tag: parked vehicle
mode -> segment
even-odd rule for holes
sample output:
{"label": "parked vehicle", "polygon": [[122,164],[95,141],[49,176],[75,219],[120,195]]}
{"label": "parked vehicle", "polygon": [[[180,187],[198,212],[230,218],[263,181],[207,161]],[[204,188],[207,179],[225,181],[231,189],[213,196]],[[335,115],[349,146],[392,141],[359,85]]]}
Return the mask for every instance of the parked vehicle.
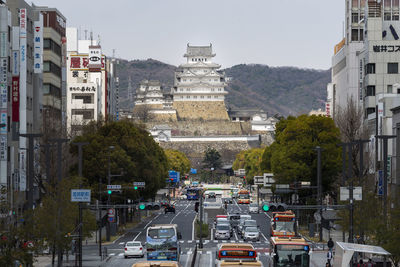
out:
{"label": "parked vehicle", "polygon": [[135,256],[144,257],[144,250],[142,245],[141,242],[135,241],[131,241],[133,242],[128,242],[125,244],[124,253],[124,257],[127,258],[131,256]]}

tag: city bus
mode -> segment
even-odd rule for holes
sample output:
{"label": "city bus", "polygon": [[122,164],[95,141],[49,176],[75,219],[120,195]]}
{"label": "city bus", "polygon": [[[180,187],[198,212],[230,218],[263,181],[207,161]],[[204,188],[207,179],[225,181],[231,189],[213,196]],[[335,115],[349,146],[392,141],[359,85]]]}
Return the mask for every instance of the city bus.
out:
{"label": "city bus", "polygon": [[[245,243],[223,243],[218,245],[216,253],[216,267],[223,266],[230,266],[234,263],[237,263],[233,265],[237,265],[244,266],[239,263],[244,262],[257,262],[258,260],[257,253],[253,246],[253,245]],[[227,263],[233,263],[230,265]]]}
{"label": "city bus", "polygon": [[177,229],[177,224],[159,224],[157,225],[153,225],[149,227],[146,232],[146,247],[147,261],[156,260],[179,261],[180,248],[178,239],[180,239],[180,234]]}
{"label": "city bus", "polygon": [[138,262],[133,264],[132,267],[169,267],[181,267],[181,266],[178,262],[172,261],[160,261],[156,262],[152,261],[146,261],[142,262]]}
{"label": "city bus", "polygon": [[297,267],[310,267],[310,247],[308,243],[303,238],[299,237],[272,237],[270,244],[270,257],[273,263],[273,267],[282,267],[286,266]]}
{"label": "city bus", "polygon": [[250,194],[248,190],[243,189],[238,192],[238,199],[237,203],[240,204],[250,204]]}
{"label": "city bus", "polygon": [[200,188],[188,188],[186,191],[187,200],[199,200],[200,194],[201,196],[202,189]]}
{"label": "city bus", "polygon": [[272,213],[271,224],[271,236],[280,237],[294,237],[296,234],[296,219],[295,214],[291,211],[286,211],[284,212],[274,212]]}

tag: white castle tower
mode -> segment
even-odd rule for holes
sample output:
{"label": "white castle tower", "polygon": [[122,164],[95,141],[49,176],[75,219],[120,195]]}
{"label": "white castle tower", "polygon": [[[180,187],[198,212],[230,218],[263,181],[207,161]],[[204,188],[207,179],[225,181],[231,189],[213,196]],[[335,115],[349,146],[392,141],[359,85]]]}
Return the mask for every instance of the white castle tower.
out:
{"label": "white castle tower", "polygon": [[172,88],[173,100],[173,106],[177,112],[178,119],[193,119],[216,120],[229,120],[224,101],[227,91],[225,91],[226,83],[224,71],[218,70],[221,66],[213,62],[215,55],[212,51],[212,45],[206,46],[191,46],[187,44],[187,51],[185,55],[187,62],[180,65],[175,74],[174,88]]}

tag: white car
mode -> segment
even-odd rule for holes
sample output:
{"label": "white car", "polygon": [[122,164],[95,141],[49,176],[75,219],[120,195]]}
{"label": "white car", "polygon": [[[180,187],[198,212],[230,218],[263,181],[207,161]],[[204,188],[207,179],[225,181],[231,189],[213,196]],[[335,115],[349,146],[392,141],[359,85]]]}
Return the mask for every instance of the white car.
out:
{"label": "white car", "polygon": [[259,212],[259,208],[257,204],[255,203],[251,203],[249,206],[249,212],[252,213],[257,213]]}
{"label": "white car", "polygon": [[144,257],[144,250],[142,245],[141,242],[135,241],[130,241],[125,244],[124,255],[125,258],[132,256]]}

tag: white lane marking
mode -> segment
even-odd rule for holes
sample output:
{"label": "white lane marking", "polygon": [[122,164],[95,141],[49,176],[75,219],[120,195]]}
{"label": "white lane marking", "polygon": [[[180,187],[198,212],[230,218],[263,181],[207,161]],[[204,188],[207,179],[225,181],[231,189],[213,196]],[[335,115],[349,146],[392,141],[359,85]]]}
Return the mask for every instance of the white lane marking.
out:
{"label": "white lane marking", "polygon": [[110,253],[109,256],[114,256],[116,254],[114,253]]}
{"label": "white lane marking", "polygon": [[186,242],[191,243],[193,242],[193,240],[189,240]]}
{"label": "white lane marking", "polygon": [[117,255],[120,256],[120,257],[124,255],[124,253],[121,253]]}
{"label": "white lane marking", "polygon": [[195,221],[197,217],[197,215],[196,215],[193,220],[192,225],[192,240],[196,239],[195,238],[194,231],[195,233]]}
{"label": "white lane marking", "polygon": [[126,243],[124,242],[120,242],[119,245],[124,245]]}
{"label": "white lane marking", "polygon": [[134,242],[137,238],[137,237],[143,232],[139,232],[135,237],[133,240]]}
{"label": "white lane marking", "polygon": [[[209,266],[213,266],[212,264],[212,260],[213,258],[210,253],[210,257],[208,258],[210,258],[210,262]],[[208,251],[207,250],[207,252],[208,252]]]}
{"label": "white lane marking", "polygon": [[261,234],[263,238],[264,238],[267,243],[268,241],[268,240],[262,232]]}
{"label": "white lane marking", "polygon": [[238,208],[240,211],[241,213],[242,211],[242,210],[240,206],[238,204],[236,200],[234,200],[235,204]]}
{"label": "white lane marking", "polygon": [[234,232],[235,240],[238,240],[238,237],[235,230]]}
{"label": "white lane marking", "polygon": [[211,231],[211,240],[214,240],[214,234],[213,231],[214,233],[214,228],[212,228]]}
{"label": "white lane marking", "polygon": [[186,210],[189,206],[188,204],[185,208],[185,209],[182,210],[177,213],[170,222],[171,225],[173,221],[180,213],[181,213]]}
{"label": "white lane marking", "polygon": [[153,220],[157,219],[160,215],[159,213],[155,218],[151,220],[145,225],[144,229],[146,229],[148,226],[149,225],[153,222]]}
{"label": "white lane marking", "polygon": [[191,248],[187,253],[188,257],[187,255],[187,260],[185,266],[186,267],[188,267],[189,263],[190,262],[192,261],[189,261],[190,256],[188,256],[192,254]]}

